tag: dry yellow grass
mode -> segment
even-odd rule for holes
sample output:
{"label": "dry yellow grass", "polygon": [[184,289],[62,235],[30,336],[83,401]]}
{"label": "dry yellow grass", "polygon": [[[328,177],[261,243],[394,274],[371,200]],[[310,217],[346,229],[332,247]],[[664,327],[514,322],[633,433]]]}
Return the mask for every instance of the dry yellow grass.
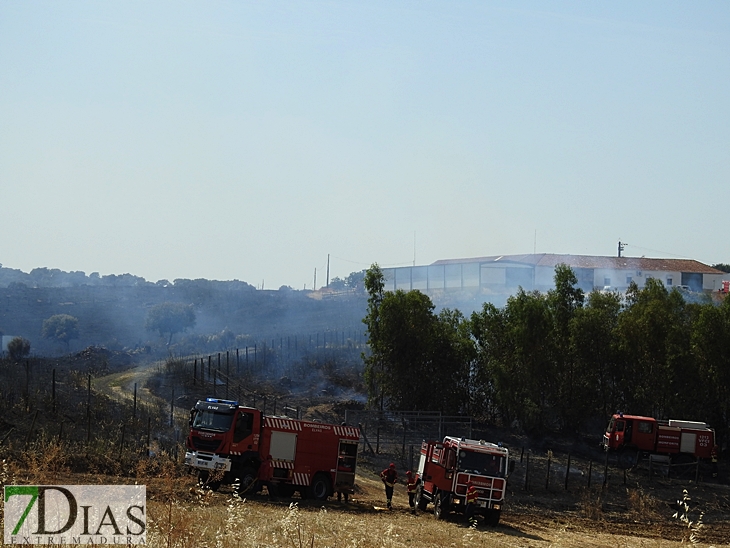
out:
{"label": "dry yellow grass", "polygon": [[289,506],[276,506],[256,501],[230,499],[226,505],[211,504],[212,501],[167,504],[154,502],[149,505],[148,542],[150,546],[190,548],[197,547],[224,548],[263,547],[318,548],[331,547],[355,548],[438,547],[555,547],[578,548],[605,547],[678,548],[682,543],[662,540],[585,531],[567,524],[546,528],[543,524],[525,523],[518,526],[506,525],[495,528],[469,527],[450,521],[437,521],[429,514],[414,516],[406,512],[356,512],[327,508],[301,508],[294,502]]}
{"label": "dry yellow grass", "polygon": [[[397,486],[394,512],[375,510],[384,503],[381,483],[374,473],[365,471],[357,478],[357,492],[350,504],[318,503],[311,501],[271,501],[262,496],[241,500],[226,491],[215,493],[197,488],[192,476],[180,476],[172,466],[165,466],[160,475],[148,475],[151,470],[139,469],[137,481],[148,483],[148,546],[163,548],[325,548],[470,547],[571,548],[680,548],[682,535],[677,528],[677,541],[665,540],[675,536],[654,534],[635,527],[627,534],[624,525],[608,522],[602,518],[601,499],[586,493],[582,509],[571,515],[551,516],[548,512],[532,511],[528,514],[506,510],[498,527],[470,527],[455,518],[444,521],[435,520],[431,513],[409,514],[403,485]],[[21,465],[0,461],[0,484],[43,482],[77,483],[134,482],[133,478],[71,475],[58,470],[59,455],[49,455],[45,458],[29,459]],[[658,511],[652,498],[639,489],[631,489],[627,513],[637,516]],[[700,547],[723,546],[727,544],[715,542],[715,544],[699,543]],[[588,516],[587,506],[596,515]]]}

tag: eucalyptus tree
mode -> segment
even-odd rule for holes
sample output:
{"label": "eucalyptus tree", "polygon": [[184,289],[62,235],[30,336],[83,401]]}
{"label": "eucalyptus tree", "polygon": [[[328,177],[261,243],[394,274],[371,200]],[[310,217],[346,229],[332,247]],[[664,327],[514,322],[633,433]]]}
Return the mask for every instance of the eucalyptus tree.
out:
{"label": "eucalyptus tree", "polygon": [[504,309],[497,308],[493,303],[483,303],[482,309],[472,313],[469,324],[474,345],[474,363],[471,374],[472,387],[471,392],[473,413],[491,420],[503,419],[508,425],[517,415],[511,411],[517,407],[518,401],[512,406],[509,366],[514,354],[514,350],[507,323],[507,316]]}
{"label": "eucalyptus tree", "polygon": [[619,366],[616,331],[621,308],[621,296],[617,291],[605,293],[598,291],[594,291],[589,294],[585,305],[576,311],[570,326],[570,336],[571,352],[578,372],[577,381],[573,388],[581,395],[575,402],[575,412],[588,416],[598,414],[605,418],[623,405],[623,380]]}
{"label": "eucalyptus tree", "polygon": [[726,440],[730,434],[730,298],[726,297],[720,306],[703,305],[694,323],[691,336],[692,350],[698,369],[698,377],[705,391],[695,403],[705,409],[704,417],[717,429],[719,439]]}
{"label": "eucalyptus tree", "polygon": [[451,413],[469,410],[469,374],[473,351],[468,324],[460,312],[446,309],[435,315],[434,305],[428,296],[417,290],[384,291],[384,277],[378,266],[374,265],[365,274],[365,285],[369,295],[367,313],[363,321],[367,327],[370,354],[363,356],[370,405],[381,409],[441,411]]}
{"label": "eucalyptus tree", "polygon": [[668,291],[658,279],[648,279],[644,288],[639,288],[633,281],[626,295],[627,307],[620,315],[617,328],[618,343],[621,353],[626,410],[634,413],[647,414],[661,418],[679,410],[684,399],[692,393],[696,380],[695,370],[690,355],[689,340],[691,325],[685,310],[685,303],[678,291]]}
{"label": "eucalyptus tree", "polygon": [[558,264],[555,269],[554,279],[555,287],[548,291],[546,302],[552,321],[552,366],[554,370],[554,377],[551,384],[554,402],[559,412],[563,428],[576,429],[578,425],[585,415],[585,378],[583,370],[578,370],[571,342],[571,325],[578,311],[583,307],[584,293],[577,285],[578,281],[574,271],[566,264]]}

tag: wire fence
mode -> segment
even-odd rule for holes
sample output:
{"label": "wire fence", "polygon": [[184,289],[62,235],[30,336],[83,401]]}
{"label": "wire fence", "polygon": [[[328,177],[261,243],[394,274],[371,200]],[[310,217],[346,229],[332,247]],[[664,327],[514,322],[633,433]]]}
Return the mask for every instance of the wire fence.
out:
{"label": "wire fence", "polygon": [[346,329],[337,331],[325,331],[309,334],[298,334],[260,338],[245,345],[214,352],[202,352],[198,354],[189,354],[188,357],[198,357],[206,360],[206,369],[210,374],[213,369],[220,371],[223,365],[227,375],[235,374],[264,375],[270,376],[283,375],[294,363],[309,360],[325,361],[334,359],[343,360],[359,360],[363,352],[367,352],[367,334],[361,330]]}

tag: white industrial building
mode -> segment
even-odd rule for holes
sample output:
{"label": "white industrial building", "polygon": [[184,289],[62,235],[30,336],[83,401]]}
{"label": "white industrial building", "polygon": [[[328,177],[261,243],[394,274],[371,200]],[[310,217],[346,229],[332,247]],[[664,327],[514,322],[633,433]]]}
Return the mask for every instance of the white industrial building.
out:
{"label": "white industrial building", "polygon": [[477,291],[488,294],[512,294],[521,286],[524,290],[547,291],[553,287],[555,267],[561,263],[571,267],[577,276],[579,287],[587,292],[604,288],[624,290],[634,281],[641,289],[649,278],[659,279],[667,288],[682,286],[696,292],[720,291],[722,279],[728,279],[730,275],[694,260],[688,259],[670,259],[549,254],[524,254],[459,259],[439,260],[429,265],[392,268],[383,268],[386,290],[419,290],[428,294],[452,290]]}

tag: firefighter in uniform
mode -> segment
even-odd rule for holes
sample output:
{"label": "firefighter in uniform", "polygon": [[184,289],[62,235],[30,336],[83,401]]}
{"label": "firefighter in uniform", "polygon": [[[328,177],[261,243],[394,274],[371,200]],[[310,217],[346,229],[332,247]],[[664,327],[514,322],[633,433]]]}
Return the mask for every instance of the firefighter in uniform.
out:
{"label": "firefighter in uniform", "polygon": [[712,471],[712,477],[715,478],[718,476],[718,458],[719,448],[716,443],[712,449],[711,453]]}
{"label": "firefighter in uniform", "polygon": [[392,500],[394,487],[397,481],[397,472],[394,463],[390,463],[390,466],[382,471],[380,475],[381,479],[385,486],[385,491],[387,503],[387,508],[392,511]]}
{"label": "firefighter in uniform", "polygon": [[467,521],[473,517],[475,508],[477,503],[478,496],[478,492],[476,488],[470,480],[467,484],[467,487],[465,500],[466,504],[465,511],[465,517]]}
{"label": "firefighter in uniform", "polygon": [[417,479],[415,475],[411,471],[407,471],[406,475],[407,479],[407,490],[409,501],[409,505],[412,514],[416,514],[415,507],[415,497],[417,485]]}

